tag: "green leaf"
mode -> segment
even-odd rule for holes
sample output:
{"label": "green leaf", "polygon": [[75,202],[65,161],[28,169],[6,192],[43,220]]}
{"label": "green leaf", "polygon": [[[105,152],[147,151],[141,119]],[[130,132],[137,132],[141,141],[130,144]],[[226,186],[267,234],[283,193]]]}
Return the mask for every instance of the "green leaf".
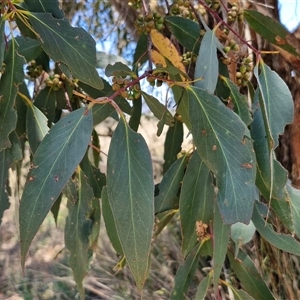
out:
{"label": "green leaf", "polygon": [[38,56],[41,52],[42,49],[38,41],[34,39],[28,38],[30,37],[25,38],[24,36],[20,36],[16,37],[16,42],[17,42],[19,46],[18,53],[22,56],[24,56],[27,62],[33,60],[38,57]]}
{"label": "green leaf", "polygon": [[173,217],[177,212],[177,210],[170,210],[165,212],[156,214],[155,219],[155,232],[153,238],[157,237],[159,234],[163,229],[171,220]]}
{"label": "green leaf", "polygon": [[133,103],[133,107],[131,112],[131,116],[129,121],[129,125],[130,127],[133,131],[137,132],[140,124],[140,122],[142,111],[142,99],[140,96],[139,98],[134,100]]}
{"label": "green leaf", "polygon": [[22,266],[24,266],[26,254],[34,237],[54,202],[73,173],[75,169],[83,157],[89,143],[92,130],[92,114],[90,108],[82,108],[70,113],[53,126],[38,148],[34,156],[31,170],[28,175],[20,205],[20,222],[21,252],[21,260]]}
{"label": "green leaf", "polygon": [[81,28],[73,28],[66,19],[58,20],[52,17],[52,15],[48,13],[32,13],[29,18],[34,30],[39,34],[38,39],[45,52],[56,62],[61,62],[67,65],[74,77],[83,82],[96,88],[103,88],[103,83],[98,74],[95,68],[97,64],[95,42],[91,36],[86,31]]}
{"label": "green leaf", "polygon": [[155,214],[162,212],[173,209],[177,209],[179,205],[179,197],[178,199],[179,194],[180,184],[183,178],[187,162],[187,153],[180,158],[175,161],[168,170],[164,176],[159,186],[159,195],[155,197]]}
{"label": "green leaf", "polygon": [[[27,107],[26,103],[22,97],[18,94],[15,101],[15,106],[17,113],[17,120],[16,129],[15,129],[18,136],[21,137],[26,131],[26,121],[27,111]],[[25,95],[31,101],[27,86],[25,82],[23,82],[19,87],[19,92],[23,95],[21,96]]]}
{"label": "green leaf", "polygon": [[195,227],[197,221],[202,221],[203,223],[208,225],[212,219],[213,215],[214,203],[215,195],[213,183],[213,178],[209,170],[200,157],[198,152],[194,152],[188,164],[186,172],[183,179],[179,203],[179,208],[183,241],[182,242],[182,250],[184,257],[188,254],[195,245],[197,241],[197,237]]}
{"label": "green leaf", "polygon": [[287,191],[288,201],[290,205],[291,212],[293,224],[294,226],[294,230],[297,236],[300,237],[300,191],[297,189],[291,186],[290,182],[288,182],[286,186]]}
{"label": "green leaf", "polygon": [[10,166],[10,160],[9,149],[5,149],[5,150],[0,151],[0,183],[1,187],[0,194],[0,225],[1,223],[4,211],[9,208],[9,199],[6,186],[8,177],[8,170]]}
{"label": "green leaf", "polygon": [[289,44],[286,37],[290,34],[288,30],[281,24],[273,18],[264,15],[257,11],[244,9],[244,15],[251,28],[262,37],[271,43],[278,47],[279,47],[296,56],[299,56],[299,54],[295,48]]}
{"label": "green leaf", "polygon": [[236,300],[255,300],[254,298],[250,296],[250,295],[243,290],[239,289],[241,290],[234,289],[231,285],[230,287],[232,290],[234,294]]}
{"label": "green leaf", "polygon": [[252,144],[248,137],[249,133],[247,127],[236,114],[229,109],[216,97],[201,89],[194,87],[188,88],[190,116],[193,136],[199,154],[204,162],[216,177],[216,183],[218,190],[217,201],[225,224],[232,224],[237,222],[248,223],[251,219],[253,207],[255,199],[255,176],[256,162],[252,147]]}
{"label": "green leaf", "polygon": [[48,126],[47,125],[47,121],[48,121],[44,114],[32,103],[28,103],[27,114],[26,123],[28,140],[33,154],[35,153],[38,147],[45,136],[49,130]]}
{"label": "green leaf", "polygon": [[26,4],[27,8],[30,12],[39,12],[50,13],[54,16],[52,17],[59,19],[64,18],[64,14],[62,10],[59,8],[59,4],[58,0],[24,0],[25,4]]}
{"label": "green leaf", "polygon": [[80,161],[80,166],[82,169],[87,179],[87,181],[90,186],[93,190],[94,196],[98,198],[101,198],[102,189],[106,184],[106,179],[105,174],[101,173],[100,170],[94,167],[89,160],[88,156],[88,152],[86,152],[86,153],[81,162]]}
{"label": "green leaf", "polygon": [[135,79],[136,75],[135,72],[134,72],[126,65],[120,62],[117,62],[113,65],[109,64],[107,65],[105,70],[105,74],[107,77],[114,76],[127,76],[134,77]]}
{"label": "green leaf", "polygon": [[166,172],[169,168],[177,159],[177,154],[181,151],[181,147],[183,140],[183,124],[175,118],[174,119],[174,126],[168,128],[166,135],[164,146],[164,156],[163,173],[165,174]]}
{"label": "green leaf", "polygon": [[230,226],[224,224],[217,204],[215,204],[214,214],[213,227],[213,271],[214,269],[213,278],[213,282],[215,295],[218,295],[219,291],[218,289],[219,283],[219,278],[225,261],[227,249],[228,248],[230,233]]}
{"label": "green leaf", "polygon": [[17,118],[16,112],[13,108],[17,93],[18,89],[18,85],[22,83],[24,78],[23,67],[25,63],[24,58],[18,55],[17,50],[17,45],[14,39],[12,39],[9,44],[9,48],[5,56],[4,62],[5,64],[5,71],[1,78],[0,85],[0,139],[0,151],[10,146],[9,135],[16,128]]}
{"label": "green leaf", "polygon": [[126,260],[132,272],[139,290],[144,285],[149,269],[149,259],[153,226],[154,222],[154,189],[151,157],[145,141],[141,135],[131,130],[122,116],[112,138],[108,155],[107,170],[107,192],[110,205],[113,215],[118,234]]}
{"label": "green leaf", "polygon": [[141,65],[145,63],[148,59],[147,47],[148,45],[148,36],[144,34],[141,34],[137,43],[133,59],[133,65],[135,69],[139,67],[139,63]]}
{"label": "green leaf", "polygon": [[199,244],[194,248],[188,256],[183,265],[180,266],[176,273],[174,286],[170,299],[173,300],[180,300],[185,299],[185,295],[188,289],[190,283],[193,277],[197,267],[200,257],[202,244]]}
{"label": "green leaf", "polygon": [[229,258],[230,264],[239,280],[244,290],[251,296],[255,299],[266,300],[275,300],[275,299],[268,287],[259,273],[250,257],[245,254],[242,250],[240,250],[236,261],[233,254],[231,249],[227,251],[227,257]]}
{"label": "green leaf", "polygon": [[296,255],[300,255],[300,243],[294,238],[290,235],[283,234],[277,233],[273,230],[272,225],[269,224],[264,221],[255,204],[254,209],[253,216],[252,220],[257,230],[264,239],[277,248],[286,252],[291,253]]}
{"label": "green leaf", "polygon": [[60,212],[60,207],[62,199],[63,194],[61,193],[58,198],[54,203],[52,207],[51,208],[51,212],[53,215],[56,226],[57,226],[58,218],[59,210]]}
{"label": "green leaf", "polygon": [[102,212],[107,234],[111,242],[113,247],[115,250],[119,255],[123,255],[123,251],[122,248],[115,223],[110,205],[108,200],[107,189],[108,188],[104,187],[103,186],[101,199],[102,201]]}
{"label": "green leaf", "polygon": [[196,54],[198,54],[200,45],[200,29],[199,24],[189,19],[177,16],[169,16],[165,18],[165,21],[167,25],[171,32],[183,47],[185,47],[188,51],[192,51]]}
{"label": "green leaf", "polygon": [[203,279],[202,279],[197,289],[197,292],[195,296],[195,300],[201,300],[205,299],[205,297],[209,288],[211,284],[212,278],[213,273],[211,272]]}
{"label": "green leaf", "polygon": [[212,93],[214,93],[217,84],[219,71],[219,67],[217,55],[217,46],[216,39],[214,31],[208,30],[205,34],[202,40],[200,50],[196,62],[194,78],[196,80],[194,84],[196,87],[204,89]]}
{"label": "green leaf", "polygon": [[221,78],[226,86],[229,88],[230,92],[230,97],[234,104],[234,110],[239,116],[246,125],[249,126],[252,121],[251,115],[249,109],[247,99],[244,95],[240,93],[239,88],[232,82],[227,78],[222,76]]}
{"label": "green leaf", "polygon": [[[270,69],[267,65],[260,61],[260,68],[261,72],[258,76],[258,68],[255,66],[254,73],[257,79],[259,87],[261,97],[259,97],[259,101],[262,112],[265,127],[268,138],[272,139],[271,143],[274,150],[278,145],[278,136],[284,132],[285,125],[290,123],[293,121],[294,113],[294,106],[292,96],[290,91],[288,87],[278,74]],[[269,133],[272,136],[268,136]]]}
{"label": "green leaf", "polygon": [[83,286],[83,280],[87,273],[90,260],[92,256],[92,250],[89,246],[89,236],[91,235],[93,223],[90,217],[92,213],[92,206],[93,192],[86,180],[83,172],[79,167],[78,174],[78,200],[75,204],[69,201],[68,204],[69,215],[66,219],[65,232],[65,243],[66,247],[70,252],[69,262],[73,272],[75,281],[77,285],[80,296],[80,299],[85,299],[85,294]]}
{"label": "green leaf", "polygon": [[23,159],[23,149],[20,141],[15,131],[14,131],[9,135],[10,143],[11,141],[11,146],[9,149],[10,160],[11,162],[15,162],[19,161]]}
{"label": "green leaf", "polygon": [[238,253],[240,246],[241,246],[251,241],[256,230],[254,225],[252,221],[250,221],[250,223],[246,225],[247,224],[240,223],[236,223],[231,226],[231,239],[234,241],[235,245],[235,260],[237,257]]}
{"label": "green leaf", "polygon": [[165,124],[169,126],[173,126],[174,119],[172,115],[166,107],[166,106],[161,103],[158,99],[146,93],[142,92],[143,97],[145,101],[149,108],[157,119],[161,120],[165,114]]}

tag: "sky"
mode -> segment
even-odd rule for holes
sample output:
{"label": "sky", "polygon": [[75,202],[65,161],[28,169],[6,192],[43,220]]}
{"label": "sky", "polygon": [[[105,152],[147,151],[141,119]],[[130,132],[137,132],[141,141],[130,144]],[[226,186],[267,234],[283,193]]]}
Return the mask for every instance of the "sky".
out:
{"label": "sky", "polygon": [[281,22],[291,31],[292,31],[299,25],[300,19],[300,1],[298,0],[280,0],[278,1],[280,4],[280,9],[279,7]]}

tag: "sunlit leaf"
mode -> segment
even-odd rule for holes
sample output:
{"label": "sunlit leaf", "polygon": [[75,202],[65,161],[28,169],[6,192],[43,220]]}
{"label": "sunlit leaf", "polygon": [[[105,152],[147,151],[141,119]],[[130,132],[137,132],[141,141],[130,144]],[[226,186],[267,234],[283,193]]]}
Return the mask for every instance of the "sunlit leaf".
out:
{"label": "sunlit leaf", "polygon": [[217,200],[223,220],[225,224],[232,224],[237,222],[248,223],[251,219],[253,207],[255,199],[255,176],[256,162],[251,140],[248,138],[249,134],[247,127],[236,114],[229,109],[216,97],[201,89],[194,87],[188,88],[190,118],[192,125],[192,131],[194,140],[201,158],[216,177],[216,184],[218,188]]}
{"label": "sunlit leaf", "polygon": [[53,126],[40,145],[34,156],[31,169],[28,175],[24,189],[20,205],[20,222],[21,252],[22,267],[24,266],[26,254],[33,239],[43,221],[68,180],[83,157],[89,143],[92,130],[92,114],[90,108],[82,108],[70,113]]}
{"label": "sunlit leaf", "polygon": [[83,280],[87,273],[90,259],[92,255],[92,251],[89,246],[89,237],[92,232],[93,221],[90,218],[92,211],[92,206],[93,192],[91,188],[88,184],[82,171],[79,167],[78,174],[78,200],[75,204],[69,201],[68,206],[69,213],[66,219],[65,232],[65,244],[70,253],[69,263],[74,275],[74,277],[81,299],[85,299],[85,294],[83,286]]}
{"label": "sunlit leaf", "polygon": [[214,31],[209,30],[205,34],[202,40],[200,49],[198,57],[196,62],[194,78],[197,79],[202,79],[200,80],[196,80],[194,84],[196,87],[201,88],[210,92],[214,93],[217,84],[219,69],[217,54],[217,46],[216,39]]}
{"label": "sunlit leaf", "polygon": [[58,20],[52,17],[52,15],[48,13],[32,13],[29,18],[34,30],[39,34],[38,39],[45,52],[56,62],[61,62],[67,65],[74,77],[87,84],[97,88],[103,88],[103,83],[96,70],[96,63],[97,65],[95,42],[91,36],[82,28],[75,28],[71,26],[68,20],[64,19]]}
{"label": "sunlit leaf", "polygon": [[16,43],[14,39],[12,39],[9,44],[9,48],[5,55],[4,61],[5,65],[5,73],[1,76],[0,87],[0,151],[10,146],[9,135],[16,127],[17,117],[16,112],[13,108],[18,89],[18,85],[22,83],[24,78],[23,67],[25,61],[23,57],[19,56],[17,52],[18,48]]}
{"label": "sunlit leaf", "polygon": [[207,226],[212,219],[213,213],[215,195],[213,183],[213,178],[209,170],[199,156],[198,152],[194,152],[188,163],[187,169],[183,179],[179,203],[179,207],[183,240],[182,243],[182,251],[185,257],[196,244],[197,240],[196,230],[195,229],[196,221],[201,221]]}
{"label": "sunlit leaf", "polygon": [[146,279],[149,269],[148,260],[150,252],[150,247],[154,222],[154,188],[152,170],[152,164],[149,150],[142,136],[131,130],[125,121],[122,116],[112,138],[108,155],[107,172],[107,192],[109,202],[118,234],[126,260],[132,272],[138,287],[141,289]]}

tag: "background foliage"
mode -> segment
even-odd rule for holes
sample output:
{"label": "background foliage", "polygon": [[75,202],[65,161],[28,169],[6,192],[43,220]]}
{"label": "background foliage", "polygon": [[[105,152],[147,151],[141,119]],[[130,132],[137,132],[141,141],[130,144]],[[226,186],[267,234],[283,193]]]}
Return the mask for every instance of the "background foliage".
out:
{"label": "background foliage", "polygon": [[[1,1],[0,80],[0,143],[1,175],[0,216],[9,206],[9,194],[13,184],[9,180],[9,169],[17,171],[17,186],[23,196],[15,198],[19,216],[21,263],[23,270],[33,240],[50,210],[56,223],[63,212],[63,202],[67,201],[64,231],[65,246],[69,253],[69,261],[80,298],[85,299],[84,279],[89,271],[91,260],[98,244],[102,215],[110,242],[119,258],[116,268],[123,273],[128,267],[140,294],[148,277],[151,282],[151,259],[155,262],[156,242],[161,234],[172,227],[181,246],[182,263],[175,271],[174,284],[169,292],[152,287],[159,296],[174,299],[214,297],[221,300],[227,295],[232,299],[269,299],[290,296],[284,289],[277,291],[254,261],[255,257],[244,245],[249,243],[261,257],[261,247],[274,247],[297,258],[300,254],[299,233],[299,193],[275,153],[285,126],[293,122],[294,104],[290,90],[281,77],[267,65],[266,61],[278,52],[292,60],[299,58],[297,45],[287,30],[273,19],[258,11],[244,7],[235,1],[200,1],[196,3],[178,0],[173,3],[134,1],[131,5],[113,0],[114,11],[109,2],[63,2],[62,6],[69,17],[76,13],[71,25],[56,1],[8,1]],[[163,178],[155,185],[149,145],[138,131],[143,106],[148,108],[157,120],[157,136],[167,129],[164,145]],[[125,64],[124,59],[96,51],[96,41],[81,27],[90,18],[88,31],[101,40],[110,32],[109,28],[97,37],[97,28],[109,20],[116,25],[116,12],[125,7],[132,12],[133,22],[128,18],[115,34],[120,50],[114,54],[127,54],[121,49],[134,50],[133,64]],[[107,153],[103,152],[96,127],[110,117],[117,121]],[[273,45],[272,51],[262,51],[257,43],[246,38],[254,32]],[[181,149],[184,140],[183,127],[192,135],[193,142],[186,151]],[[26,154],[29,150],[30,166],[25,185],[21,182]],[[163,90],[164,97],[159,100],[156,93],[149,93],[150,86]],[[105,78],[99,76],[96,66],[105,66]],[[98,168],[107,154],[107,169]],[[160,247],[166,247],[168,243],[161,242]],[[131,43],[126,39],[131,34]]]}

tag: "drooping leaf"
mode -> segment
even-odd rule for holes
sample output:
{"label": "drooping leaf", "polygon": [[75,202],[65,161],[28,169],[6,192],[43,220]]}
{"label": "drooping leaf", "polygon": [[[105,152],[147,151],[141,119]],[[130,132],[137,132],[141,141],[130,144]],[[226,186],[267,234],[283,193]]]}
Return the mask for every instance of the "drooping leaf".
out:
{"label": "drooping leaf", "polygon": [[44,219],[65,185],[84,155],[88,144],[90,141],[90,137],[92,130],[92,114],[90,108],[81,108],[69,114],[53,126],[40,145],[34,156],[31,170],[28,175],[20,205],[20,226],[21,248],[21,256],[22,266],[24,266],[26,254],[33,239]]}
{"label": "drooping leaf", "polygon": [[171,295],[170,299],[173,300],[180,300],[185,299],[185,295],[188,289],[190,283],[193,277],[197,267],[199,260],[200,257],[202,244],[198,244],[200,245],[195,246],[186,259],[183,265],[180,266],[176,273],[174,286]]}
{"label": "drooping leaf", "polygon": [[39,34],[38,39],[45,52],[56,62],[61,62],[67,65],[74,77],[87,84],[100,89],[103,87],[103,83],[98,74],[95,68],[97,64],[95,42],[91,36],[86,31],[81,28],[73,28],[66,19],[62,19],[58,20],[52,17],[52,15],[48,13],[32,13],[29,18],[34,30]]}
{"label": "drooping leaf", "polygon": [[286,186],[288,199],[290,206],[291,210],[292,220],[294,226],[294,230],[297,236],[300,237],[300,191],[297,189],[291,186],[290,182],[288,182]]}
{"label": "drooping leaf", "polygon": [[125,76],[136,77],[136,75],[128,66],[121,62],[117,62],[113,65],[109,64],[107,65],[105,70],[105,74],[107,77],[114,76]]}
{"label": "drooping leaf", "polygon": [[36,39],[32,39],[28,37],[26,38],[23,36],[19,36],[15,38],[19,46],[18,53],[23,56],[24,56],[27,62],[31,62],[30,61],[35,59],[40,53],[42,49],[39,43]]}
{"label": "drooping leaf", "polygon": [[141,135],[131,130],[125,121],[122,116],[112,138],[108,155],[107,172],[107,190],[108,198],[119,237],[126,260],[136,281],[137,286],[141,289],[147,276],[149,269],[148,261],[154,221],[154,188],[152,170],[152,164],[149,150],[144,140]]}
{"label": "drooping leaf", "polygon": [[[258,76],[258,68],[255,66],[254,73],[257,79],[259,87],[261,97],[259,97],[259,102],[261,109],[265,127],[266,132],[268,138],[272,139],[271,145],[274,150],[278,145],[278,136],[283,133],[285,126],[293,121],[294,111],[294,106],[292,96],[290,90],[286,84],[277,73],[273,71],[262,61],[260,61],[260,68],[261,72]],[[269,134],[272,136],[268,136]]]}
{"label": "drooping leaf", "polygon": [[166,107],[166,106],[161,103],[158,99],[146,93],[142,92],[143,97],[145,101],[149,108],[157,119],[161,120],[164,114],[165,116],[165,124],[169,126],[173,126],[174,119],[172,115]]}
{"label": "drooping leaf", "polygon": [[135,70],[138,66],[138,64],[142,64],[141,65],[147,61],[148,59],[147,47],[148,45],[148,36],[144,34],[141,34],[137,43],[133,59],[133,65],[135,68]]}
{"label": "drooping leaf", "polygon": [[13,38],[9,44],[9,48],[5,55],[4,61],[5,65],[5,73],[1,76],[0,87],[0,151],[10,146],[9,135],[16,127],[17,117],[16,112],[13,108],[18,89],[18,85],[22,83],[24,78],[23,67],[25,63],[25,59],[17,54],[18,48],[15,40]]}
{"label": "drooping leaf", "polygon": [[200,29],[199,24],[189,19],[177,16],[169,16],[165,18],[165,21],[171,32],[176,38],[182,46],[186,48],[187,50],[192,51],[196,54],[198,54],[200,45]]}
{"label": "drooping leaf", "polygon": [[92,207],[92,212],[90,216],[91,221],[92,219],[93,224],[90,236],[89,237],[89,247],[92,249],[96,248],[100,232],[101,214],[100,200],[101,199],[93,197],[91,205]]}
{"label": "drooping leaf", "polygon": [[184,172],[186,167],[187,159],[187,153],[180,158],[175,161],[170,167],[164,176],[159,186],[159,195],[155,197],[155,214],[162,212],[173,209],[177,209],[179,205],[179,200],[178,193],[180,188],[180,184],[183,178]]}
{"label": "drooping leaf", "polygon": [[281,48],[296,56],[300,55],[297,51],[293,46],[288,43],[287,37],[289,34],[288,30],[284,26],[274,19],[261,13],[257,11],[245,9],[244,11],[244,15],[251,28],[262,37],[268,41],[276,46]]}
{"label": "drooping leaf", "polygon": [[236,260],[234,258],[233,251],[229,248],[227,255],[230,261],[230,265],[233,269],[241,284],[244,290],[251,296],[255,299],[266,300],[275,300],[274,297],[261,276],[258,271],[254,263],[249,256],[248,256],[241,250],[239,251],[238,256]]}
{"label": "drooping leaf", "polygon": [[186,172],[183,179],[179,203],[179,209],[181,222],[182,236],[182,250],[184,257],[188,254],[195,245],[197,241],[197,237],[195,227],[197,221],[202,221],[202,223],[208,225],[212,218],[213,214],[215,193],[213,183],[213,178],[209,170],[199,156],[198,152],[194,152],[188,164]]}
{"label": "drooping leaf", "polygon": [[248,130],[246,126],[236,114],[229,109],[216,97],[201,89],[194,87],[187,89],[189,97],[189,110],[193,136],[197,149],[202,159],[211,171],[215,174],[218,191],[217,199],[221,214],[225,224],[232,224],[237,222],[248,223],[251,218],[255,197],[255,176],[256,162],[251,143]]}
{"label": "drooping leaf", "polygon": [[24,100],[23,96],[27,97],[26,98],[31,100],[28,90],[27,86],[24,81],[19,87],[19,91],[21,95],[18,94],[15,101],[15,106],[17,114],[17,117],[16,132],[19,137],[26,133],[26,125],[27,107],[26,103]]}
{"label": "drooping leaf", "polygon": [[244,95],[240,93],[238,87],[232,82],[227,78],[222,76],[223,77],[221,77],[225,85],[229,88],[230,92],[230,97],[234,104],[234,110],[239,116],[248,127],[252,121],[251,115],[249,109],[247,101],[247,99]]}
{"label": "drooping leaf", "polygon": [[183,140],[183,124],[175,118],[174,119],[174,126],[168,128],[164,145],[164,156],[163,173],[165,174],[166,172],[169,168],[177,159],[177,154],[181,151],[181,147]]}
{"label": "drooping leaf", "polygon": [[214,214],[213,227],[213,271],[214,269],[213,278],[213,282],[215,295],[218,295],[219,291],[218,289],[219,283],[219,279],[224,263],[228,247],[230,234],[230,225],[226,225],[224,224],[217,204],[215,204]]}
{"label": "drooping leaf", "polygon": [[27,9],[31,12],[38,12],[51,13],[54,18],[60,19],[64,18],[64,14],[62,10],[59,7],[59,1],[57,0],[46,0],[48,1],[42,0],[24,0],[25,5],[26,3]]}
{"label": "drooping leaf", "polygon": [[115,223],[110,205],[108,200],[107,189],[108,188],[104,187],[103,186],[101,199],[102,201],[102,212],[107,234],[115,250],[119,255],[123,255],[123,251],[122,248]]}
{"label": "drooping leaf", "polygon": [[49,130],[48,126],[47,125],[47,121],[48,121],[44,114],[32,103],[28,103],[27,114],[26,123],[27,133],[28,139],[32,153],[34,154],[36,151],[41,142]]}
{"label": "drooping leaf", "polygon": [[129,125],[132,130],[136,132],[137,132],[140,124],[140,121],[142,113],[142,99],[140,96],[139,98],[134,100],[133,103],[133,107],[131,111],[131,116],[129,121]]}
{"label": "drooping leaf", "polygon": [[[194,85],[199,88],[206,90],[212,93],[214,93],[217,84],[219,68],[217,54],[217,46],[215,34],[213,30],[208,30],[205,34],[202,40],[200,48],[198,57],[197,57],[194,77],[196,81],[195,81]],[[202,80],[196,80],[201,79]]]}
{"label": "drooping leaf", "polygon": [[75,281],[80,295],[80,299],[85,299],[85,294],[83,286],[83,280],[87,273],[90,259],[92,255],[92,250],[89,246],[89,237],[92,232],[93,221],[90,218],[92,211],[92,206],[93,192],[91,188],[88,184],[82,170],[78,167],[78,200],[75,204],[69,201],[68,206],[69,213],[66,219],[65,232],[65,244],[70,253],[69,262],[73,272]]}
{"label": "drooping leaf", "polygon": [[57,226],[58,220],[58,216],[60,209],[62,198],[63,194],[61,193],[51,208],[51,212],[53,215],[56,226]]}
{"label": "drooping leaf", "polygon": [[1,187],[0,194],[0,225],[1,223],[4,211],[9,208],[9,200],[6,188],[6,185],[8,177],[8,171],[10,164],[10,160],[9,149],[5,149],[5,150],[0,151],[0,183]]}
{"label": "drooping leaf", "polygon": [[211,284],[212,278],[213,273],[211,272],[203,279],[202,279],[197,289],[197,292],[195,296],[195,300],[201,300],[205,299],[205,297],[209,288]]}
{"label": "drooping leaf", "polygon": [[237,257],[238,253],[240,246],[241,246],[249,242],[252,238],[256,230],[254,225],[252,221],[251,220],[249,224],[246,224],[248,225],[239,222],[232,225],[231,228],[231,239],[234,241],[235,245],[235,260]]}
{"label": "drooping leaf", "polygon": [[264,221],[255,205],[254,208],[253,216],[252,220],[257,230],[264,239],[277,248],[289,253],[295,254],[296,255],[300,255],[300,244],[295,238],[290,235],[276,233],[272,227],[273,226],[269,224]]}
{"label": "drooping leaf", "polygon": [[155,223],[155,227],[154,238],[159,235],[159,234],[163,229],[171,220],[173,217],[177,212],[176,208],[162,213],[156,214]]}

